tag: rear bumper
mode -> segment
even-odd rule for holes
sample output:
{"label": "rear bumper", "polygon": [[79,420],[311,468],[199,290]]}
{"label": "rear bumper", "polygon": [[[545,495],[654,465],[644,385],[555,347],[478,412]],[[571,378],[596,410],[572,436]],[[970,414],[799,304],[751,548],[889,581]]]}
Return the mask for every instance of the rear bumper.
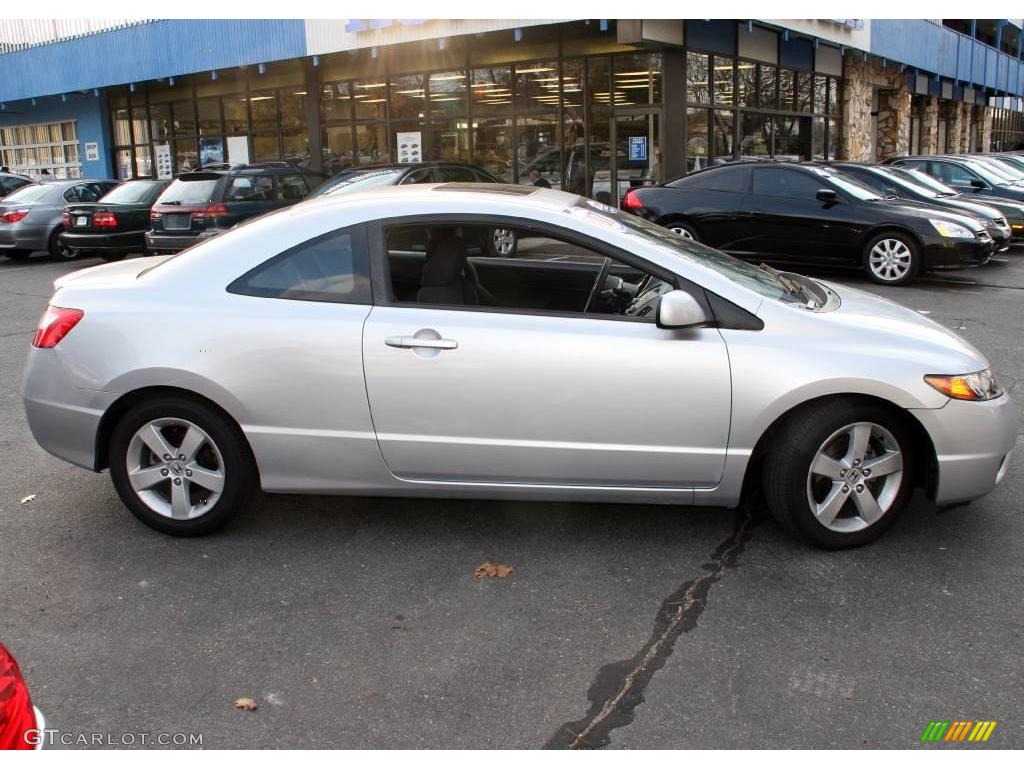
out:
{"label": "rear bumper", "polygon": [[46,250],[48,246],[47,242],[49,233],[46,227],[23,226],[18,224],[12,225],[0,225],[0,253],[6,250]]}
{"label": "rear bumper", "polygon": [[914,409],[910,411],[926,429],[936,450],[937,470],[935,501],[939,504],[949,504],[969,501],[991,492],[1005,475],[1010,461],[1010,455],[1016,443],[1017,429],[1016,410],[1008,395],[1004,395],[996,400],[984,402],[949,401],[940,409]]}
{"label": "rear bumper", "polygon": [[103,233],[78,233],[71,231],[61,233],[59,239],[62,244],[73,249],[93,251],[126,252],[141,251],[145,246],[145,231]]}
{"label": "rear bumper", "polygon": [[115,394],[77,388],[71,384],[54,350],[31,347],[29,353],[22,385],[23,402],[29,427],[38,444],[49,453],[73,464],[92,470],[96,467],[96,440],[101,417],[116,398]]}
{"label": "rear bumper", "polygon": [[145,245],[149,250],[163,252],[178,252],[186,249],[196,244],[219,234],[226,230],[216,229],[211,229],[198,234],[187,233],[183,234],[174,234],[158,233],[152,230],[146,232],[144,238]]}

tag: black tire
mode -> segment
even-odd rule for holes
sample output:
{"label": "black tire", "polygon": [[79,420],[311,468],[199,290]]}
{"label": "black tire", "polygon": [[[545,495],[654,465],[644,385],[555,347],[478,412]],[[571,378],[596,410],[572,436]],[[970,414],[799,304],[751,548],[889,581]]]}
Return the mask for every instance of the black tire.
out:
{"label": "black tire", "polygon": [[80,252],[75,249],[65,246],[60,241],[60,235],[64,229],[59,228],[50,235],[47,249],[51,257],[56,260],[67,261],[75,260],[80,256]]}
{"label": "black tire", "polygon": [[122,252],[100,252],[99,255],[101,259],[105,262],[113,262],[123,260],[127,254]]}
{"label": "black tire", "polygon": [[[495,257],[511,258],[515,256],[518,248],[518,237],[515,230],[508,228],[491,228],[486,231],[486,237],[485,250],[490,256]],[[499,247],[497,240],[499,232],[506,232],[505,238],[507,245],[503,248]]]}
{"label": "black tire", "polygon": [[[762,478],[765,501],[773,518],[793,534],[818,547],[832,550],[860,546],[880,537],[902,514],[913,492],[915,459],[913,441],[904,421],[886,408],[845,399],[823,401],[819,407],[809,407],[797,412],[782,425],[767,453]],[[871,432],[870,450],[875,451],[881,444],[879,435],[885,432],[896,442],[902,459],[902,474],[878,476],[845,485],[850,480],[839,480],[843,485],[837,489],[828,478],[810,474],[811,464],[829,438],[847,427],[866,422],[882,429]],[[833,525],[847,530],[835,530],[819,521],[811,507],[813,490],[827,500],[832,490],[840,491],[845,499]],[[878,519],[858,529],[865,521],[859,517],[858,488],[865,489],[873,500],[877,495],[890,500]],[[869,462],[863,460],[857,466],[865,467]],[[879,453],[868,458],[878,458]]]}
{"label": "black tire", "polygon": [[[894,286],[907,284],[915,278],[921,269],[921,251],[917,242],[912,236],[900,231],[894,230],[882,232],[872,237],[865,246],[862,256],[862,266],[869,279],[877,284]],[[881,273],[884,269],[884,264],[873,269],[872,255],[875,247],[887,241],[897,244],[909,254],[909,267],[904,271],[894,264],[892,268],[899,271],[889,280]]]}
{"label": "black tire", "polygon": [[14,250],[3,251],[3,255],[4,255],[13,260],[20,261],[27,260],[31,254],[31,250],[20,249]]}
{"label": "black tire", "polygon": [[699,242],[700,239],[695,228],[690,223],[680,219],[673,219],[663,223],[664,227],[679,234],[683,237]]}
{"label": "black tire", "polygon": [[[114,486],[123,502],[136,517],[151,528],[170,535],[188,537],[205,535],[219,528],[234,514],[247,506],[255,489],[257,473],[249,446],[239,428],[219,412],[208,406],[183,397],[162,396],[134,405],[119,419],[112,432],[109,448],[108,462]],[[135,433],[143,426],[157,419],[180,419],[197,426],[209,436],[218,452],[224,479],[220,496],[209,509],[199,516],[189,519],[172,519],[150,508],[132,487],[128,474],[129,449]],[[157,491],[171,490],[168,479],[166,488]]]}

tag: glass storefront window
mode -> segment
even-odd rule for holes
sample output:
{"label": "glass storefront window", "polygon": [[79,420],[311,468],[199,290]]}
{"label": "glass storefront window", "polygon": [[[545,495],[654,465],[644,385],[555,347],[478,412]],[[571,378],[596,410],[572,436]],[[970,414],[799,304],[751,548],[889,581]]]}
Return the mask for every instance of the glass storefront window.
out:
{"label": "glass storefront window", "polygon": [[132,116],[132,126],[135,143],[148,143],[150,139],[149,134],[149,128],[146,108],[143,106],[137,106],[132,108],[131,112]]}
{"label": "glass storefront window", "polygon": [[767,115],[751,112],[743,112],[740,133],[740,145],[739,149],[741,159],[748,159],[769,157],[771,153],[771,118]]}
{"label": "glass storefront window", "polygon": [[252,127],[253,131],[268,130],[276,130],[278,126],[277,99],[275,91],[264,91],[251,93],[249,100],[251,113]]}
{"label": "glass storefront window", "polygon": [[[355,116],[357,120],[385,120],[387,116],[387,100],[388,92],[386,79],[382,77],[358,82],[353,84],[352,96],[355,107]],[[417,77],[419,85],[402,88],[402,90],[410,90],[415,87],[422,87],[422,77]]]}
{"label": "glass storefront window", "polygon": [[713,60],[713,98],[715,104],[724,105],[731,105],[735,104],[734,81],[734,63],[732,59],[716,56]]}
{"label": "glass storefront window", "polygon": [[149,118],[150,132],[153,141],[163,143],[167,141],[171,134],[170,115],[170,106],[166,104],[154,104],[149,106]]}
{"label": "glass storefront window", "polygon": [[686,56],[687,102],[695,104],[705,104],[710,103],[709,92],[709,55],[689,52]]}
{"label": "glass storefront window", "polygon": [[660,53],[637,53],[635,54],[618,54],[614,58],[613,84],[617,99],[621,93],[624,103],[634,105],[656,105],[661,103],[662,95],[662,57]]}
{"label": "glass storefront window", "polygon": [[838,114],[839,84],[840,81],[836,78],[829,78],[828,97],[828,107],[827,112],[830,114]]}
{"label": "glass storefront window", "polygon": [[241,135],[249,133],[248,116],[248,100],[243,96],[232,96],[222,99],[225,130],[225,135]]}
{"label": "glass storefront window", "polygon": [[220,136],[223,132],[220,110],[220,99],[216,98],[204,98],[196,101],[199,134],[202,136]]}
{"label": "glass storefront window", "polygon": [[784,69],[780,69],[778,78],[779,84],[779,107],[784,110],[791,111],[795,111],[795,92],[794,77],[795,73],[791,70]]}
{"label": "glass storefront window", "polygon": [[823,75],[814,75],[813,111],[824,113],[827,108],[827,76]]}
{"label": "glass storefront window", "polygon": [[448,161],[469,162],[469,127],[466,119],[454,119],[446,124],[440,125],[430,125],[423,129],[423,136],[430,159]]}
{"label": "glass storefront window", "polygon": [[[114,135],[114,143],[118,145],[132,145],[130,113],[127,108],[115,110],[113,119]],[[4,143],[10,144],[23,144],[30,143],[23,140]]]}
{"label": "glass storefront window", "polygon": [[511,65],[489,67],[472,69],[471,95],[472,109],[474,115],[489,115],[510,113],[512,108],[512,80]]}
{"label": "glass storefront window", "polygon": [[391,156],[390,143],[387,138],[385,124],[356,124],[356,151],[359,165],[375,163],[391,163]]}
{"label": "glass storefront window", "polygon": [[610,62],[608,57],[596,57],[589,59],[587,68],[588,96],[593,109],[605,108],[611,103],[610,82]]}
{"label": "glass storefront window", "polygon": [[308,134],[304,126],[300,128],[291,128],[282,130],[282,141],[283,157],[286,161],[297,162],[304,165],[309,159],[309,143]]}
{"label": "glass storefront window", "polygon": [[349,82],[327,84],[322,87],[320,104],[322,119],[326,122],[341,120],[351,120],[351,87]]}
{"label": "glass storefront window", "polygon": [[814,77],[811,73],[802,73],[797,73],[796,80],[796,110],[802,112],[809,112],[813,111],[812,102],[812,96]]}
{"label": "glass storefront window", "polygon": [[712,111],[713,121],[712,142],[712,155],[715,161],[720,162],[731,160],[734,155],[734,111],[717,109]]}
{"label": "glass storefront window", "polygon": [[840,155],[838,121],[834,119],[828,119],[828,155],[827,159],[837,159]]}
{"label": "glass storefront window", "polygon": [[515,76],[515,106],[518,111],[532,111],[540,109],[557,108],[559,104],[559,68],[558,61],[552,62],[534,62],[516,65]]}
{"label": "glass storefront window", "polygon": [[560,125],[557,113],[520,118],[518,122],[518,144],[516,152],[519,184],[531,184],[529,169],[535,166],[554,188],[560,188],[561,148]]}
{"label": "glass storefront window", "polygon": [[778,71],[775,67],[763,64],[758,66],[758,105],[764,108],[778,108]]}
{"label": "glass storefront window", "polygon": [[812,159],[817,160],[825,160],[825,136],[826,122],[824,117],[814,117],[812,120]]}
{"label": "glass storefront window", "polygon": [[688,108],[687,113],[687,137],[686,141],[687,157],[687,172],[699,170],[708,166],[710,154],[710,145],[708,119],[708,109],[702,108]]}
{"label": "glass storefront window", "polygon": [[756,81],[757,65],[753,63],[744,61],[739,61],[737,65],[737,75],[738,85],[737,104],[740,106],[755,106],[757,98],[757,85]]}
{"label": "glass storefront window", "polygon": [[196,127],[194,107],[194,103],[190,100],[175,102],[172,105],[172,109],[174,133],[175,136],[191,136],[196,134]]}
{"label": "glass storefront window", "polygon": [[199,166],[199,161],[198,152],[194,141],[176,141],[174,145],[176,164],[176,173],[182,173],[197,170]]}
{"label": "glass storefront window", "polygon": [[512,120],[508,118],[475,118],[473,124],[473,151],[472,162],[485,169],[498,178],[507,183],[512,183],[514,179]]}
{"label": "glass storefront window", "polygon": [[280,160],[281,156],[278,144],[278,137],[276,133],[255,134],[252,139],[253,149],[253,161],[256,163]]}
{"label": "glass storefront window", "polygon": [[353,165],[355,161],[353,139],[353,133],[351,124],[339,127],[328,127],[323,130],[322,140],[323,158],[323,168],[325,172],[332,175]]}
{"label": "glass storefront window", "polygon": [[430,114],[432,118],[445,117],[449,118],[464,117],[467,113],[466,101],[467,97],[467,75],[463,70],[432,73],[429,78],[429,90]]}
{"label": "glass storefront window", "polygon": [[[421,119],[425,117],[426,108],[426,77],[422,75],[409,75],[392,78],[390,87],[391,109],[390,115],[392,119]],[[378,88],[373,84],[368,87],[364,84],[357,86],[356,94],[357,106],[369,106],[379,103],[374,100],[385,96],[387,92],[382,88]]]}
{"label": "glass storefront window", "polygon": [[774,124],[774,159],[796,162],[809,158],[810,150],[810,119],[776,116]]}
{"label": "glass storefront window", "polygon": [[115,154],[117,167],[115,170],[118,179],[122,180],[132,178],[132,165],[131,150],[127,149],[120,149]]}
{"label": "glass storefront window", "polygon": [[280,123],[282,130],[294,132],[301,128],[304,134],[307,123],[306,116],[306,92],[300,88],[291,87],[279,90]]}
{"label": "glass storefront window", "polygon": [[[575,175],[578,169],[586,168],[585,182],[582,175],[578,180],[570,179],[572,190],[588,197],[595,197],[595,193],[603,185],[607,188],[610,175],[610,109],[605,106],[594,106],[591,110],[589,145],[585,166],[580,160],[574,159],[570,166],[570,173]],[[610,199],[602,201],[610,203]]]}
{"label": "glass storefront window", "polygon": [[155,177],[155,173],[152,161],[152,154],[150,146],[147,145],[143,146],[135,146],[134,151],[137,176]]}

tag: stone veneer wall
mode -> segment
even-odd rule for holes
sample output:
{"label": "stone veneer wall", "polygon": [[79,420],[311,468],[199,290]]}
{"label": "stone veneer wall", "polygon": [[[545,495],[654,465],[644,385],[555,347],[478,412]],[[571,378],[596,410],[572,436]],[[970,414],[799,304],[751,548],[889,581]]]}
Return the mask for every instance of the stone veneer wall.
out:
{"label": "stone veneer wall", "polygon": [[876,86],[884,89],[879,98],[879,132],[884,138],[876,154],[879,160],[898,153],[898,148],[903,147],[904,154],[909,148],[910,94],[908,86],[909,76],[900,74],[898,65],[891,64],[885,67],[876,59],[864,61],[863,56],[849,51],[844,60],[843,116],[843,158],[856,161],[870,161],[875,138],[872,134],[871,110],[873,93]]}
{"label": "stone veneer wall", "polygon": [[927,97],[921,123],[920,153],[925,154],[935,154],[939,152],[938,141],[939,101],[937,97]]}
{"label": "stone veneer wall", "polygon": [[909,154],[912,94],[906,89],[879,90],[879,105],[877,122],[878,144],[876,151],[876,159],[880,162],[889,158]]}
{"label": "stone veneer wall", "polygon": [[947,144],[946,148],[939,148],[939,152],[957,153],[961,152],[962,124],[962,114],[961,103],[946,101],[942,105],[945,112],[947,125]]}

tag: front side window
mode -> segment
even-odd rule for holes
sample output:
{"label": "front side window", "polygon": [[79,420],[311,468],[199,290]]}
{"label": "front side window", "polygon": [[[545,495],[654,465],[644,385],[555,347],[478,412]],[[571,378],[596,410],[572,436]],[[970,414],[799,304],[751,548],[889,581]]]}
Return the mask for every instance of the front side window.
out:
{"label": "front side window", "polygon": [[371,304],[368,258],[365,236],[362,227],[353,227],[317,237],[292,248],[260,265],[231,283],[226,290],[230,293],[263,298],[358,304]]}
{"label": "front side window", "polygon": [[961,166],[950,163],[940,162],[930,162],[931,171],[946,184],[965,186],[969,186],[972,180],[978,178],[976,174]]}

